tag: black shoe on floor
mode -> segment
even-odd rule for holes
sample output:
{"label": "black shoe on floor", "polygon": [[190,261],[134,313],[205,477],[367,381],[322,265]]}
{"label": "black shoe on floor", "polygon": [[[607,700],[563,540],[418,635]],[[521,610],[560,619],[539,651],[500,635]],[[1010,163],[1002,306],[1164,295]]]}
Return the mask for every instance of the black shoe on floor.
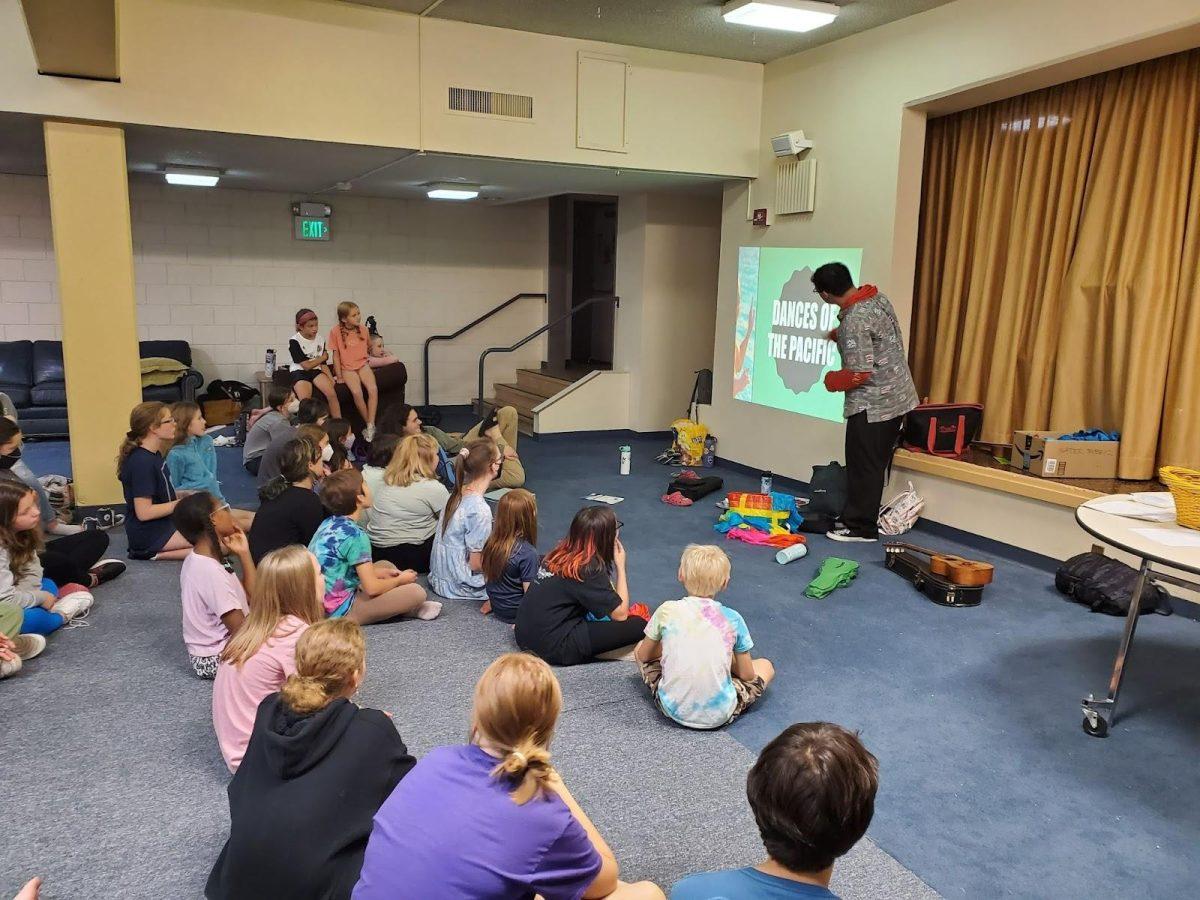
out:
{"label": "black shoe on floor", "polygon": [[106,559],[101,561],[89,571],[96,577],[96,584],[99,585],[114,579],[125,572],[127,567],[125,563],[115,559]]}

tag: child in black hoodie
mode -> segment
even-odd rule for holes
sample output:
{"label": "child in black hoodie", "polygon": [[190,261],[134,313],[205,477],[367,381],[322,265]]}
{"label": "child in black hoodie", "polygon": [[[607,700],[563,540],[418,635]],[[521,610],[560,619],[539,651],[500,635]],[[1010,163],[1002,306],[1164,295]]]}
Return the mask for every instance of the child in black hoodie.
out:
{"label": "child in black hoodie", "polygon": [[365,646],[360,626],[344,618],[325,620],[309,628],[296,646],[296,674],[260,704],[247,751],[228,789],[231,823],[230,836],[209,877],[205,892],[210,900],[275,896],[293,898],[348,898],[358,878],[374,814],[415,763],[389,717],[381,711],[360,708],[348,700],[357,690],[365,670]]}

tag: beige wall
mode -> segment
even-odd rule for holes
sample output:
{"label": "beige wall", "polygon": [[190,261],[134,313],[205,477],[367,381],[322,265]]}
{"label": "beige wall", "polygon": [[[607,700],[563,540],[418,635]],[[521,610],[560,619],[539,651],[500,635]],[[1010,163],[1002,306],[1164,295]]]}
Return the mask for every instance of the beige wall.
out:
{"label": "beige wall", "polygon": [[[107,83],[39,76],[17,0],[0,0],[0,109],[37,114],[404,148],[422,148],[487,156],[661,170],[749,176],[755,171],[762,89],[762,65],[613,45],[430,19],[333,0],[121,0],[121,82]],[[576,149],[576,65],[580,49],[616,56],[629,61],[627,153]],[[447,113],[447,89],[449,85],[533,95],[533,123]]]}
{"label": "beige wall", "polygon": [[[130,187],[139,338],[191,341],[197,366],[207,378],[233,378],[253,384],[268,346],[283,354],[297,307],[314,307],[327,330],[337,301],[351,299],[376,318],[390,348],[409,367],[409,397],[418,397],[422,381],[421,344],[430,334],[451,332],[510,295],[545,290],[547,209],[544,201],[493,207],[430,201],[398,201],[346,197],[334,201],[332,242],[296,242],[291,236],[290,194],[135,184]],[[45,178],[0,175],[0,340],[62,338],[61,315]],[[515,304],[478,332],[432,349],[432,400],[441,403],[466,403],[475,390],[477,359],[483,347],[513,342],[545,322],[544,303],[531,299]],[[537,340],[514,354],[491,358],[488,380],[513,380],[517,366],[538,366],[544,355],[544,340]]]}
{"label": "beige wall", "polygon": [[[753,206],[772,206],[775,164],[768,142],[771,135],[798,128],[817,143],[812,155],[820,161],[814,214],[777,217],[768,229],[754,229],[747,220],[747,186],[730,186],[724,196],[716,338],[714,406],[706,415],[720,438],[721,456],[806,480],[813,464],[842,457],[843,426],[732,400],[730,394],[738,246],[747,245],[798,247],[863,247],[863,280],[878,284],[892,299],[903,324],[909,323],[925,117],[907,106],[935,103],[943,110],[955,106],[954,94],[969,90],[975,103],[1199,44],[1200,5],[1193,0],[1143,0],[1135,5],[1120,0],[960,0],[954,3],[770,64],[766,67],[759,177],[753,187]],[[947,506],[972,503],[964,488],[951,485],[926,511],[934,520],[952,517]],[[976,504],[970,517],[957,520],[966,527],[982,517]]]}
{"label": "beige wall", "polygon": [[[421,66],[424,147],[429,150],[607,166],[750,176],[756,171],[761,95],[762,65],[492,28],[430,18],[422,21]],[[624,153],[576,148],[576,112],[577,58],[582,50],[628,61],[627,149]],[[534,122],[516,122],[446,113],[447,88],[451,85],[534,96]]]}
{"label": "beige wall", "polygon": [[618,209],[617,293],[622,303],[617,313],[614,367],[632,374],[628,426],[637,431],[662,431],[684,414],[697,370],[711,365],[716,304],[717,267],[720,238],[720,200],[714,197],[643,194],[620,198]]}
{"label": "beige wall", "polygon": [[595,371],[538,406],[534,413],[536,432],[543,434],[624,429],[629,427],[629,401],[631,389],[631,375],[627,372]]}

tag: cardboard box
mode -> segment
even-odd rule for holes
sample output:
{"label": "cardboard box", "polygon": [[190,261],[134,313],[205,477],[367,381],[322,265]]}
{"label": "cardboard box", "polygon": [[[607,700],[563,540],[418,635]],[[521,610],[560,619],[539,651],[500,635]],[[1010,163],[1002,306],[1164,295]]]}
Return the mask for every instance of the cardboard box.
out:
{"label": "cardboard box", "polygon": [[1054,478],[1085,478],[1116,479],[1120,443],[1116,441],[1069,441],[1057,440],[1064,432],[1019,430],[1014,432],[1011,463],[1013,467],[1041,477]]}

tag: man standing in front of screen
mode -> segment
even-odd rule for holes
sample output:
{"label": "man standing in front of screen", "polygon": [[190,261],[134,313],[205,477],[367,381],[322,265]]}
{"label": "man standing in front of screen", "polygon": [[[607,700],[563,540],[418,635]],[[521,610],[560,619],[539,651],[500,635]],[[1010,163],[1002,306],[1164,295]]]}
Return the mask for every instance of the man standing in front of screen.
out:
{"label": "man standing in front of screen", "polygon": [[840,307],[838,328],[829,336],[837,342],[844,368],[827,373],[823,382],[828,390],[845,392],[844,416],[846,420],[845,453],[848,482],[846,506],[840,519],[826,536],[841,542],[870,542],[878,539],[878,516],[885,482],[905,415],[919,404],[917,393],[906,359],[900,327],[889,299],[870,284],[856,288],[847,267],[836,261],[820,266],[811,277],[814,290],[824,301]]}

